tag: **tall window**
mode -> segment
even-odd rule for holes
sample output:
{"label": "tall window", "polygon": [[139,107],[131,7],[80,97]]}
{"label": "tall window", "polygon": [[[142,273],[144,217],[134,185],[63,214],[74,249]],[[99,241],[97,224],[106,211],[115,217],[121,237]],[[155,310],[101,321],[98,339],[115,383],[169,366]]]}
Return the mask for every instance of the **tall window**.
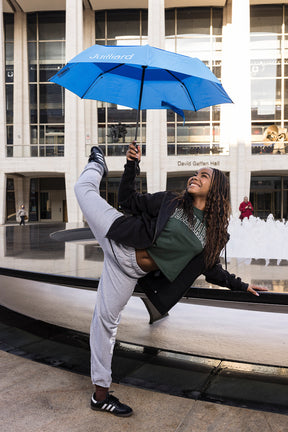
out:
{"label": "tall window", "polygon": [[[95,12],[95,20],[96,34],[95,43],[103,45],[141,45],[147,43],[148,15],[147,10],[142,10],[135,9],[131,10],[114,10]],[[135,138],[136,115],[136,110],[127,108],[119,105],[102,102],[98,102],[98,142],[106,153],[106,155],[126,155],[127,147],[126,141],[130,142]],[[145,144],[141,150],[145,155],[146,129],[146,112],[141,110],[137,141]]]}
{"label": "tall window", "polygon": [[254,210],[254,215],[258,217],[265,218],[271,213],[275,219],[288,219],[288,176],[251,176],[251,190],[250,195]]}
{"label": "tall window", "polygon": [[[197,57],[204,62],[219,79],[221,75],[222,43],[222,30],[223,10],[220,8],[196,8],[187,8],[167,9],[165,18],[166,38],[166,49],[175,52],[193,57]],[[220,145],[220,105],[203,109],[197,112],[189,111],[185,111],[185,115],[186,121],[184,127],[182,118],[178,116],[172,111],[168,110],[167,117],[168,154],[172,155],[179,154],[216,154],[222,152]]]}
{"label": "tall window", "polygon": [[251,6],[250,30],[251,74],[251,105],[252,127],[252,152],[265,154],[269,153],[278,154],[283,154],[288,152],[287,140],[288,120],[288,9],[285,5],[263,5],[261,6]]}
{"label": "tall window", "polygon": [[[113,177],[109,176],[102,179],[100,186],[100,193],[103,198],[110,204],[117,209],[118,203],[118,193],[121,177]],[[135,179],[135,187],[138,193],[147,193],[147,188],[146,177],[142,174]]]}
{"label": "tall window", "polygon": [[5,71],[6,93],[6,130],[7,136],[6,157],[13,157],[13,93],[14,71],[14,14],[4,14],[4,21],[5,43]]}
{"label": "tall window", "polygon": [[6,219],[7,221],[16,220],[16,216],[15,199],[14,180],[13,178],[7,178],[6,195]]}
{"label": "tall window", "polygon": [[64,89],[48,81],[65,63],[65,12],[46,12],[44,13],[32,13],[27,15],[27,27],[29,74],[30,108],[31,156],[64,156]]}

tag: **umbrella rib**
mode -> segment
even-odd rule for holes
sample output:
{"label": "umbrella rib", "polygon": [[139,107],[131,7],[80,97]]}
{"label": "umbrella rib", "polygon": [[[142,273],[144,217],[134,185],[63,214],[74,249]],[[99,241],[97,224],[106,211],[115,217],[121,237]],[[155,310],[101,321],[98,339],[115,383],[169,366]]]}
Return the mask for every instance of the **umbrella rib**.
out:
{"label": "umbrella rib", "polygon": [[197,111],[197,110],[194,103],[188,90],[184,82],[182,81],[170,71],[166,69],[165,68],[166,72],[167,72],[175,79],[184,87],[191,102],[193,106],[195,111]]}
{"label": "umbrella rib", "polygon": [[124,65],[124,63],[120,64],[118,64],[115,66],[104,72],[103,72],[97,76],[97,77],[86,90],[81,97],[82,100],[90,90],[102,76],[120,67]]}

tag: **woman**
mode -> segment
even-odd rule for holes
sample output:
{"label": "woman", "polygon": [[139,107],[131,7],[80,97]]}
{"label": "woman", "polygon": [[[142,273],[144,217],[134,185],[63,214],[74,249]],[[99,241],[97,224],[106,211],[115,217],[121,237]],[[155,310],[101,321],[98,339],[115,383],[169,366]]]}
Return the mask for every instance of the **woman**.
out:
{"label": "woman", "polygon": [[97,147],[92,147],[89,161],[75,186],[75,193],[83,213],[92,231],[104,252],[103,271],[99,282],[96,305],[91,325],[90,339],[91,353],[91,378],[96,387],[91,399],[91,409],[107,411],[119,416],[129,416],[133,411],[108,392],[111,382],[111,364],[114,345],[121,312],[131,296],[137,282],[141,285],[149,298],[162,315],[178,301],[193,282],[201,273],[205,274],[207,281],[236,290],[248,291],[255,295],[266,288],[246,284],[223,269],[219,263],[219,255],[228,240],[227,229],[230,209],[228,181],[221,171],[210,168],[203,168],[188,180],[186,189],[181,195],[170,192],[160,192],[153,194],[140,194],[135,191],[136,161],[141,159],[141,151],[133,142],[126,153],[127,159],[119,190],[119,204],[126,214],[122,214],[108,204],[99,194],[99,186],[103,175],[107,175],[108,171],[102,151]]}
{"label": "woman", "polygon": [[25,206],[23,205],[22,204],[19,210],[18,209],[17,215],[20,219],[20,221],[19,225],[21,226],[21,225],[25,226],[25,220],[27,213],[25,209]]}
{"label": "woman", "polygon": [[250,216],[253,215],[253,207],[247,196],[245,196],[242,203],[240,204],[239,208],[240,214],[239,218],[242,220],[246,217],[249,219]]}

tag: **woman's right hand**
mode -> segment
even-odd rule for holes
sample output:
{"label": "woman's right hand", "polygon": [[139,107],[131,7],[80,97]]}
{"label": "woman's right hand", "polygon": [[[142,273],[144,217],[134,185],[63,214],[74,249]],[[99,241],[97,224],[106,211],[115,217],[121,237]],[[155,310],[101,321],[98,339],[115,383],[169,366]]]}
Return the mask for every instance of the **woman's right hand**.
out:
{"label": "woman's right hand", "polygon": [[128,151],[127,149],[126,156],[127,160],[132,160],[130,161],[136,160],[140,161],[141,159],[141,150],[139,145],[137,145],[136,141],[133,141],[129,146]]}

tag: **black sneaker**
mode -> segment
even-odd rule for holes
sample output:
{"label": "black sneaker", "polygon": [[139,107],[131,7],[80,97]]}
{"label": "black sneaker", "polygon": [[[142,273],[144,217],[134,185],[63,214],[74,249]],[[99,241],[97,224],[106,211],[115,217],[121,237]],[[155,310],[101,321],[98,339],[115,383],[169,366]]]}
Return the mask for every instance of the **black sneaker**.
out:
{"label": "black sneaker", "polygon": [[132,415],[133,411],[130,407],[126,405],[121,403],[118,398],[115,397],[108,393],[106,398],[104,401],[98,402],[96,401],[95,397],[95,393],[94,393],[91,398],[91,407],[93,410],[100,411],[106,411],[116,416],[123,417],[127,417]]}
{"label": "black sneaker", "polygon": [[108,173],[108,168],[106,164],[105,159],[103,152],[101,148],[97,146],[93,146],[91,149],[91,153],[89,157],[88,162],[89,162],[93,161],[99,163],[104,169],[104,173],[103,177],[107,175]]}

